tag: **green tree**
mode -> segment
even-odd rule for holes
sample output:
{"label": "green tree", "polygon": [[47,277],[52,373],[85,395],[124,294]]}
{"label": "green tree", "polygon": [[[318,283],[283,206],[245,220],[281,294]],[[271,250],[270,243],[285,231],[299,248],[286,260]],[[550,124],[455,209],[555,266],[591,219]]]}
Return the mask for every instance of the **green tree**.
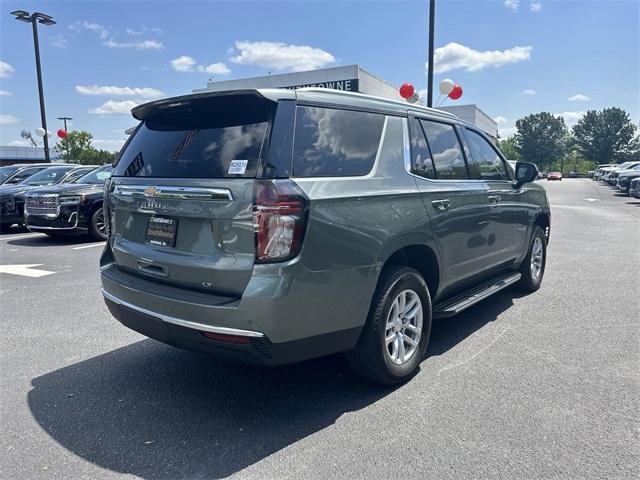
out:
{"label": "green tree", "polygon": [[113,163],[118,155],[115,153],[104,150],[99,150],[94,148],[90,148],[82,152],[79,163],[83,164],[98,165],[109,163]]}
{"label": "green tree", "polygon": [[59,157],[69,163],[90,164],[100,164],[111,163],[115,160],[116,154],[103,150],[95,149],[92,145],[92,134],[86,131],[72,131],[68,133],[67,137],[58,141],[56,148],[60,153]]}
{"label": "green tree", "polygon": [[514,136],[512,136],[502,140],[499,140],[498,145],[500,149],[506,157],[510,160],[520,160],[521,156],[517,146],[516,140]]}
{"label": "green tree", "polygon": [[562,117],[557,117],[547,112],[532,114],[516,121],[517,132],[514,136],[516,146],[521,156],[522,160],[536,164],[541,171],[558,161],[562,162],[567,152],[569,136],[567,127]]}
{"label": "green tree", "polygon": [[637,135],[637,126],[633,124],[628,113],[622,109],[615,107],[611,107],[598,111],[589,109],[573,128],[573,134],[575,138],[576,147],[583,157],[594,160],[599,164],[606,163],[618,163],[640,157],[640,142]]}

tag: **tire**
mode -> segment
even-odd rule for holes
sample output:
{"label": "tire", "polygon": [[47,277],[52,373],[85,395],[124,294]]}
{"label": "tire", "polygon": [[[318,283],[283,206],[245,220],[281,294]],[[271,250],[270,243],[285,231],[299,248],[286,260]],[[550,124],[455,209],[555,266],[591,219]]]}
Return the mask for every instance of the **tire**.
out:
{"label": "tire", "polygon": [[103,213],[103,209],[104,208],[100,207],[94,211],[91,217],[89,228],[89,233],[91,237],[97,240],[107,240],[107,235],[105,229],[105,221]]}
{"label": "tire", "polygon": [[521,279],[518,283],[518,287],[525,292],[534,292],[539,289],[544,275],[546,265],[547,251],[546,238],[543,229],[539,226],[535,226],[527,254],[522,262],[519,270],[522,275]]}
{"label": "tire", "polygon": [[[382,272],[373,298],[369,314],[357,345],[352,351],[346,353],[347,360],[351,368],[358,374],[372,381],[385,386],[392,386],[408,381],[415,373],[424,356],[430,335],[432,315],[431,298],[426,284],[420,273],[409,267],[390,267]],[[410,313],[405,318],[394,314],[402,309],[401,296],[405,296],[404,313]],[[400,357],[404,350],[404,358]],[[395,337],[390,341],[386,340]]]}

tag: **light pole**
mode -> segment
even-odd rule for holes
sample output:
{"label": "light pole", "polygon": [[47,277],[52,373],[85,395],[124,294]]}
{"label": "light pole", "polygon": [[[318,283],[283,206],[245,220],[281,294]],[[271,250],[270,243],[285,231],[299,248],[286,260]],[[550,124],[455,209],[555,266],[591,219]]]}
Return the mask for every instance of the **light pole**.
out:
{"label": "light pole", "polygon": [[428,108],[433,106],[433,84],[434,62],[434,35],[435,13],[435,0],[430,0],[429,17],[429,34],[428,57],[428,81],[427,104]]}
{"label": "light pole", "polygon": [[41,119],[41,125],[45,132],[43,139],[44,145],[45,161],[50,163],[49,147],[47,135],[46,119],[43,88],[40,57],[38,36],[37,27],[38,23],[49,26],[56,23],[51,16],[37,12],[31,13],[21,10],[17,10],[10,13],[18,20],[23,22],[32,24],[34,44],[36,65],[37,76],[39,95]]}

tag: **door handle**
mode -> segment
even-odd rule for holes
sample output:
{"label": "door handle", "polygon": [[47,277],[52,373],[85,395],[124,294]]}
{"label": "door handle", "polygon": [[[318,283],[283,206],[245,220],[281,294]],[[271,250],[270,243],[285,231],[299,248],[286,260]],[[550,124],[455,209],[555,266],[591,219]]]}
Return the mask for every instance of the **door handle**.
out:
{"label": "door handle", "polygon": [[489,204],[498,204],[501,199],[502,198],[498,195],[490,195],[488,196]]}
{"label": "door handle", "polygon": [[448,199],[442,199],[440,200],[435,200],[431,202],[433,207],[434,207],[439,210],[443,211],[450,207],[450,200]]}

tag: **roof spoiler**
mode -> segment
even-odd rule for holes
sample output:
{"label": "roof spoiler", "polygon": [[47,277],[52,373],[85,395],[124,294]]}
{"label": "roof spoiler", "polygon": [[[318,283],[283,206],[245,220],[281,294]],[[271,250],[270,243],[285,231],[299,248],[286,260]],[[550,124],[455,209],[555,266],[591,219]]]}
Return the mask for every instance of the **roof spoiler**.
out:
{"label": "roof spoiler", "polygon": [[257,89],[245,89],[241,90],[231,90],[199,93],[180,96],[163,99],[143,104],[132,109],[132,114],[134,118],[141,121],[151,118],[168,111],[192,111],[196,105],[200,108],[206,107],[207,103],[212,103],[218,101],[222,98],[233,97],[233,101],[240,100],[259,102],[264,101],[271,102],[278,101],[273,95],[269,95],[270,91],[261,91]]}

